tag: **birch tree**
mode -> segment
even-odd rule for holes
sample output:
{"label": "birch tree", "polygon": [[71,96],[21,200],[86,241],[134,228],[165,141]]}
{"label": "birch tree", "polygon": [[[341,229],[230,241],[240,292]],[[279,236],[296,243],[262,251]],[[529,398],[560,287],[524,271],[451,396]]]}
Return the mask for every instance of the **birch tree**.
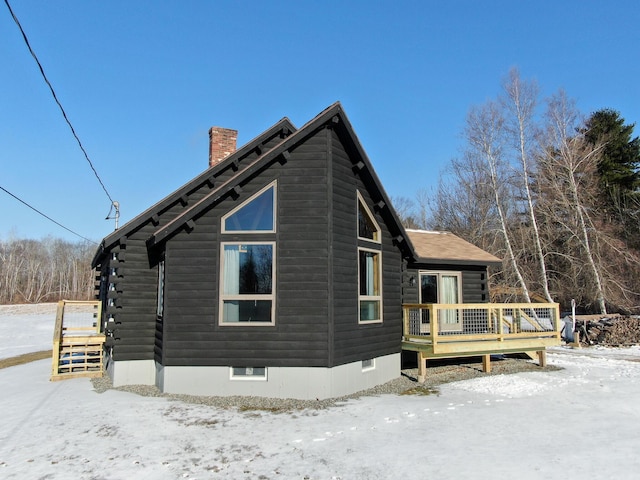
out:
{"label": "birch tree", "polygon": [[578,114],[574,103],[562,91],[550,98],[546,115],[548,122],[546,155],[542,160],[544,164],[540,180],[547,190],[548,213],[556,224],[561,227],[565,235],[577,241],[582,251],[581,259],[590,275],[594,287],[597,306],[601,314],[607,314],[604,287],[597,260],[596,228],[590,215],[593,210],[595,194],[593,184],[597,185],[597,172],[598,156],[603,146],[588,144],[579,132]]}
{"label": "birch tree", "polygon": [[545,298],[549,303],[554,301],[550,292],[545,256],[542,246],[537,218],[535,212],[533,195],[531,189],[532,167],[535,157],[533,153],[537,127],[535,123],[535,114],[538,98],[538,85],[533,81],[526,82],[522,80],[517,69],[512,69],[507,79],[503,84],[504,95],[502,100],[507,116],[507,130],[512,138],[519,164],[526,209],[530,224],[530,233],[532,237],[534,253],[540,272],[539,277]]}
{"label": "birch tree", "polygon": [[505,178],[505,172],[508,172],[507,164],[504,157],[505,139],[505,120],[501,107],[495,102],[491,101],[480,107],[472,108],[467,116],[465,134],[469,149],[468,155],[481,159],[488,175],[489,186],[493,196],[499,224],[499,229],[503,239],[507,261],[513,272],[527,302],[530,302],[529,291],[516,258],[509,232],[509,222],[502,197],[509,185],[509,179]]}

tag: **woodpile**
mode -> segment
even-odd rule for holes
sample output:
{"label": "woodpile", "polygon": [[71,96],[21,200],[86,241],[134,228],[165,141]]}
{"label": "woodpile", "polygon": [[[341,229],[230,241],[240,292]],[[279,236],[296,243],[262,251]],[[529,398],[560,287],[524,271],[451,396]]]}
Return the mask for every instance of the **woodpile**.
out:
{"label": "woodpile", "polygon": [[605,317],[589,316],[597,318],[576,317],[575,332],[579,333],[581,344],[586,345],[621,346],[640,345],[640,317],[636,316],[611,316]]}

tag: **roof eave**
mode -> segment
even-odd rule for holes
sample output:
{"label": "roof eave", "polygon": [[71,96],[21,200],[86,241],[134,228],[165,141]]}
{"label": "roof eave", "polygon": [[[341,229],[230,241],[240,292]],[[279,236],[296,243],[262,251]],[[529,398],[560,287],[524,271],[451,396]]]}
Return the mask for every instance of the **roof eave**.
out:
{"label": "roof eave", "polygon": [[444,258],[422,257],[416,257],[413,262],[420,264],[425,264],[444,265],[475,266],[498,267],[502,265],[502,261],[498,259],[494,260],[463,259],[450,259]]}
{"label": "roof eave", "polygon": [[[103,253],[117,243],[119,239],[135,230],[157,212],[171,204],[172,202],[177,201],[184,191],[196,188],[200,184],[206,182],[214,173],[220,169],[225,168],[237,158],[247,154],[259,146],[263,138],[268,138],[280,131],[286,129],[290,132],[295,132],[296,128],[293,124],[287,117],[284,117],[271,127],[245,144],[240,148],[231,154],[218,164],[205,170],[200,174],[165,197],[161,200],[132,219],[119,229],[106,236],[103,240],[101,249]],[[97,253],[93,260],[97,260]]]}

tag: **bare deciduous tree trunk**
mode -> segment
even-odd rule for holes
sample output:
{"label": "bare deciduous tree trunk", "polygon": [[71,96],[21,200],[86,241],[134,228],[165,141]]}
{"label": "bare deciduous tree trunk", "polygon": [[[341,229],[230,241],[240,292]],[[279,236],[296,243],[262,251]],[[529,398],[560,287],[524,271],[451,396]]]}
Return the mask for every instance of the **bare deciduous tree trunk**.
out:
{"label": "bare deciduous tree trunk", "polygon": [[[554,184],[555,198],[562,200],[562,205],[557,205],[557,209],[552,207],[551,212],[555,217],[557,224],[565,226],[565,231],[578,240],[583,252],[583,260],[588,267],[595,289],[596,301],[601,314],[607,313],[603,283],[591,240],[596,236],[589,233],[594,231],[592,220],[589,216],[589,209],[595,205],[594,201],[589,202],[584,199],[589,193],[590,189],[595,188],[598,156],[601,146],[589,146],[577,131],[577,113],[572,102],[561,92],[550,100],[547,116],[549,120],[549,147],[545,158],[547,175],[544,181]],[[562,212],[569,212],[574,218],[574,224],[569,224],[566,219],[561,217]],[[559,179],[554,181],[552,177]]]}
{"label": "bare deciduous tree trunk", "polygon": [[476,155],[483,159],[489,175],[491,189],[494,196],[495,204],[500,224],[500,231],[503,237],[508,260],[511,266],[527,302],[530,302],[529,291],[515,256],[510,237],[508,220],[504,210],[502,194],[507,183],[502,176],[506,170],[503,156],[504,132],[504,118],[497,104],[493,102],[489,102],[480,108],[472,109],[467,116],[466,135],[472,154]]}
{"label": "bare deciduous tree trunk", "polygon": [[543,289],[544,295],[548,302],[554,302],[549,287],[545,256],[543,251],[537,219],[535,213],[533,197],[531,190],[530,154],[535,135],[534,119],[535,109],[537,103],[538,91],[537,85],[533,82],[524,82],[520,79],[519,72],[515,69],[511,69],[508,80],[502,85],[506,95],[505,104],[506,110],[510,112],[513,124],[510,131],[516,139],[516,143],[521,169],[522,180],[527,206],[527,211],[531,225],[531,231],[535,252],[540,270],[540,281]]}

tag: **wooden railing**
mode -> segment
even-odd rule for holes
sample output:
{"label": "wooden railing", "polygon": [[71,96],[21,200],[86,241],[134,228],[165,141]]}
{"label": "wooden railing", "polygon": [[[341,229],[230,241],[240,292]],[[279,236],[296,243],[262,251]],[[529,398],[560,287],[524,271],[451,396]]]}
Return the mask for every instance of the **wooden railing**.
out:
{"label": "wooden railing", "polygon": [[99,377],[103,375],[103,346],[105,339],[104,334],[100,333],[101,311],[101,301],[75,301],[61,300],[58,304],[53,340],[52,372],[51,380],[58,380],[75,377]]}
{"label": "wooden railing", "polygon": [[451,356],[487,352],[501,352],[530,351],[560,344],[560,334],[561,326],[559,314],[559,305],[554,303],[526,303],[518,304],[480,303],[478,304],[415,304],[403,305],[404,326],[403,331],[403,347],[413,343],[416,347],[408,349],[428,351],[433,356]]}
{"label": "wooden railing", "polygon": [[403,334],[402,349],[417,352],[418,366],[418,380],[422,382],[427,378],[427,359],[472,356],[482,356],[483,371],[491,372],[491,354],[524,352],[535,358],[536,354],[541,366],[546,364],[546,347],[560,344],[561,336],[561,329],[558,303],[529,303],[519,304],[482,303],[478,304],[415,304],[403,305]]}

